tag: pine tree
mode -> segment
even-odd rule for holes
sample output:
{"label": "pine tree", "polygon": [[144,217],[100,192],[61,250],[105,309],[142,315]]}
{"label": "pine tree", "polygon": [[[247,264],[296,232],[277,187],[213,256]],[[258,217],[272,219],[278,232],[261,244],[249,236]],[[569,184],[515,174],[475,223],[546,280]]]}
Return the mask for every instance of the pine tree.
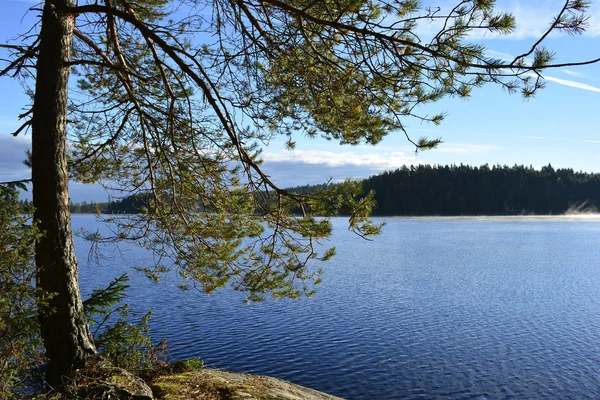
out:
{"label": "pine tree", "polygon": [[[209,293],[228,284],[246,293],[249,300],[259,300],[268,295],[294,298],[311,292],[320,279],[319,264],[334,255],[332,248],[318,254],[317,241],[330,235],[330,223],[313,216],[348,212],[352,229],[365,236],[379,232],[366,218],[373,206],[373,194],[360,198],[360,187],[352,182],[312,195],[292,194],[276,186],[260,167],[260,145],[279,135],[287,136],[290,149],[297,135],[319,136],[346,144],[377,143],[389,132],[403,132],[418,149],[433,148],[441,142],[438,138],[413,140],[404,129],[405,121],[415,117],[438,125],[444,115],[418,115],[416,107],[449,96],[468,97],[472,89],[490,82],[529,97],[543,86],[542,69],[551,67],[552,53],[541,44],[550,31],[582,32],[588,1],[568,0],[544,36],[510,63],[488,57],[483,46],[470,43],[467,35],[475,30],[509,33],[516,27],[513,15],[494,12],[494,0],[461,1],[445,14],[435,8],[423,8],[418,1],[322,0],[231,0],[170,2],[166,0],[106,0],[94,1],[44,0],[39,35],[22,37],[24,43],[1,45],[14,53],[0,75],[36,76],[32,110],[22,116],[28,120],[14,134],[31,127],[33,142],[31,157],[34,213],[44,237],[35,244],[39,287],[54,296],[40,317],[45,348],[49,359],[49,381],[54,385],[96,353],[84,316],[77,280],[77,261],[74,255],[68,199],[68,181],[100,182],[123,196],[139,193],[150,201],[143,214],[113,220],[120,228],[116,238],[134,240],[171,263],[145,269],[150,278],[169,268],[176,268],[183,277]],[[430,38],[419,38],[417,24],[433,20],[441,22],[441,30]],[[303,217],[294,216],[292,208],[303,210]]]}

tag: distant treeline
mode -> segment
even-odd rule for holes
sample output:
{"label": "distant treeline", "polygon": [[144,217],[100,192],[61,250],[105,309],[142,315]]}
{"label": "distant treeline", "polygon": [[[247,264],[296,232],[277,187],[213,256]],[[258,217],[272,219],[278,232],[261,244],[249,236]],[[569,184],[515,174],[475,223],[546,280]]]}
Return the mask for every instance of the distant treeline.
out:
{"label": "distant treeline", "polygon": [[[374,189],[377,203],[374,215],[399,216],[440,215],[454,216],[465,215],[510,215],[533,214],[540,215],[563,214],[571,210],[600,208],[600,174],[575,172],[571,169],[554,169],[550,164],[538,170],[520,165],[510,167],[501,165],[476,167],[462,165],[438,166],[422,165],[406,167],[369,177],[363,181],[364,193]],[[88,202],[71,204],[71,213],[136,214],[147,208],[149,203],[148,194],[136,194],[119,200],[100,203]],[[336,185],[302,185],[288,190],[300,194],[307,194],[330,189]]]}
{"label": "distant treeline", "polygon": [[72,203],[70,205],[70,209],[71,213],[80,214],[93,214],[97,213],[106,214],[135,214],[147,210],[149,203],[149,195],[140,193],[128,196],[127,196],[117,200],[110,200],[106,202],[92,202]]}
{"label": "distant treeline", "polygon": [[368,178],[363,183],[364,191],[375,190],[375,198],[378,204],[375,215],[478,215],[563,214],[572,209],[582,208],[593,209],[600,205],[600,174],[575,172],[571,169],[554,169],[550,164],[538,170],[520,165],[511,167],[498,165],[475,167],[462,165],[436,166],[424,165],[405,167]]}
{"label": "distant treeline", "polygon": [[98,203],[94,202],[85,202],[80,203],[70,203],[70,209],[71,213],[80,214],[87,214],[104,213],[108,206],[109,202],[102,202]]}
{"label": "distant treeline", "polygon": [[[70,203],[70,209],[71,213],[78,214],[94,214],[99,212],[104,213],[108,208],[109,202],[88,202],[84,201],[80,203]],[[21,201],[21,203],[26,205],[30,204],[30,200],[26,199]]]}

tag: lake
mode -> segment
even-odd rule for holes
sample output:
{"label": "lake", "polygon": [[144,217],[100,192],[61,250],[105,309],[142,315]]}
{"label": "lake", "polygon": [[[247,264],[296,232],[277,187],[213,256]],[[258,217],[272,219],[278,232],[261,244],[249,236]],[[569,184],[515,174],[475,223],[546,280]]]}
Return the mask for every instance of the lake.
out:
{"label": "lake", "polygon": [[[106,286],[115,275],[129,271],[133,283],[127,300],[134,311],[154,310],[151,325],[153,340],[167,339],[173,359],[200,357],[209,367],[274,376],[349,399],[600,398],[600,217],[571,217],[461,218],[387,218],[384,233],[373,241],[366,241],[347,231],[344,219],[334,219],[334,234],[330,242],[337,247],[337,256],[325,266],[323,282],[313,298],[296,301],[268,301],[255,305],[245,305],[241,295],[225,290],[210,296],[177,288],[178,280],[174,274],[156,285],[128,267],[147,264],[150,254],[132,246],[110,248],[98,267],[87,261],[89,245],[77,238],[82,291],[87,295],[93,288]],[[91,215],[74,215],[73,228],[102,229]]]}

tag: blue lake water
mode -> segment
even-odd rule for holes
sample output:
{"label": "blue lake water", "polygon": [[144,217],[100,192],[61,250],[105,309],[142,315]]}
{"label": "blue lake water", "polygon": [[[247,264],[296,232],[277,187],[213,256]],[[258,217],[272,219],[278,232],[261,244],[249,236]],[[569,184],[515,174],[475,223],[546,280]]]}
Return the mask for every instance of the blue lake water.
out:
{"label": "blue lake water", "polygon": [[[388,218],[383,235],[370,243],[346,230],[346,220],[334,219],[334,235],[330,243],[337,247],[337,255],[325,268],[323,282],[314,298],[295,301],[269,301],[256,305],[245,305],[241,295],[225,290],[211,296],[178,289],[175,274],[156,285],[129,268],[134,265],[146,265],[150,254],[132,246],[111,247],[98,266],[87,262],[88,244],[77,239],[82,292],[106,285],[117,274],[129,272],[132,279],[128,300],[135,312],[153,308],[152,335],[155,340],[167,339],[173,358],[201,357],[209,367],[274,376],[349,399],[589,398],[600,398],[600,217],[559,217],[549,218]],[[73,227],[95,230],[99,225],[92,216],[76,215],[73,219]]]}

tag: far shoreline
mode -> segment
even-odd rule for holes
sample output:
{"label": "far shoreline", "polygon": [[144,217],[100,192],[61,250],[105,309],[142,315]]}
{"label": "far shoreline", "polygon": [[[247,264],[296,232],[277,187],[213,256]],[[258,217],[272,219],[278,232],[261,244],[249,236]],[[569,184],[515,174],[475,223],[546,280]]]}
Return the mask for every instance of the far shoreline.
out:
{"label": "far shoreline", "polygon": [[[600,212],[592,212],[588,213],[551,214],[514,214],[466,215],[393,215],[372,215],[368,218],[375,218],[380,219],[384,218],[405,219],[563,219],[600,220]],[[107,213],[101,213],[71,212],[72,215],[91,215],[114,216],[128,216],[139,215],[142,213],[117,213],[113,214]],[[348,218],[348,215],[339,215],[329,218]],[[324,216],[315,216],[322,219]]]}

